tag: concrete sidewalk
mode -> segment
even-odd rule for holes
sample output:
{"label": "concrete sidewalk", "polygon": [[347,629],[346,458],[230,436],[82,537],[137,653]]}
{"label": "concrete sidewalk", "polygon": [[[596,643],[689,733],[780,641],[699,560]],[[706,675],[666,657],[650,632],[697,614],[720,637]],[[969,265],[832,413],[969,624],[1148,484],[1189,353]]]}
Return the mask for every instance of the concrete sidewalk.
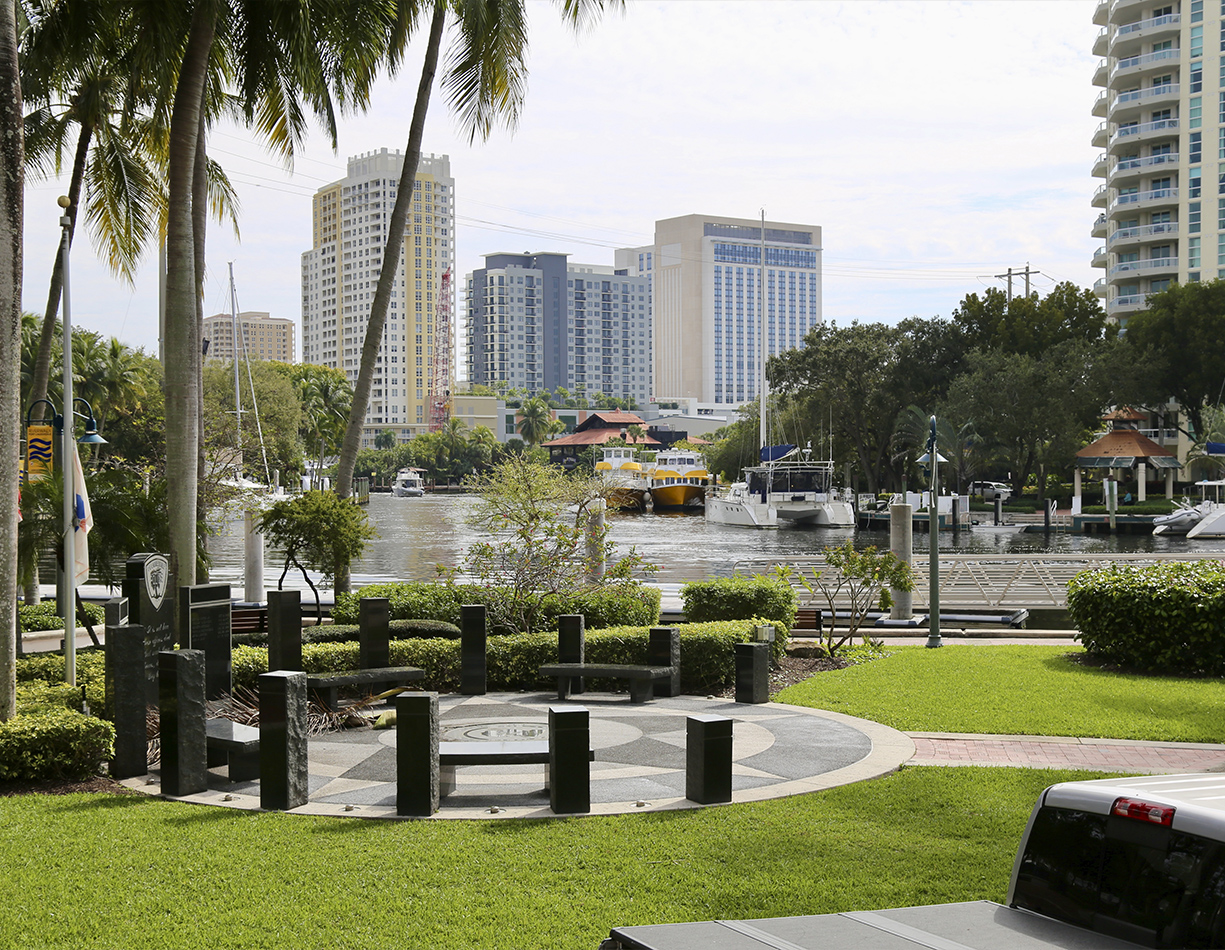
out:
{"label": "concrete sidewalk", "polygon": [[907,734],[915,744],[915,755],[905,764],[937,766],[968,765],[1076,769],[1153,774],[1169,774],[1206,771],[1225,771],[1225,744],[1152,742],[1130,740],[1066,737],[982,735],[913,732]]}

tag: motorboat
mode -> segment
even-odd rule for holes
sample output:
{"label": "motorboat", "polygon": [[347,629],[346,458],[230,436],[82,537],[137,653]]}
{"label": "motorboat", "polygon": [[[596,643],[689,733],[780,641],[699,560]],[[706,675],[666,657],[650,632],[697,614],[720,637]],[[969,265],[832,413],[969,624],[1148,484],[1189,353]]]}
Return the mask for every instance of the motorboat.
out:
{"label": "motorboat", "polygon": [[851,492],[832,488],[834,465],[833,460],[813,460],[810,445],[797,454],[797,446],[772,446],[762,450],[763,464],[745,468],[745,481],[733,484],[726,494],[707,501],[706,516],[710,522],[755,527],[776,527],[783,525],[830,527],[854,527],[857,521]]}
{"label": "motorboat", "polygon": [[392,494],[396,497],[419,497],[424,496],[425,492],[424,480],[419,470],[407,468],[398,471],[394,482]]}
{"label": "motorboat", "polygon": [[654,509],[671,509],[703,506],[710,479],[703,456],[694,450],[676,448],[658,451],[653,467],[649,472],[649,489]]}
{"label": "motorboat", "polygon": [[1206,501],[1196,505],[1192,505],[1184,499],[1171,513],[1155,517],[1153,521],[1153,534],[1171,536],[1186,535],[1202,521],[1215,506],[1213,502]]}
{"label": "motorboat", "polygon": [[628,446],[605,446],[600,449],[601,457],[595,466],[595,471],[605,484],[606,497],[611,507],[640,511],[645,510],[649,493],[649,481],[636,457],[636,450]]}

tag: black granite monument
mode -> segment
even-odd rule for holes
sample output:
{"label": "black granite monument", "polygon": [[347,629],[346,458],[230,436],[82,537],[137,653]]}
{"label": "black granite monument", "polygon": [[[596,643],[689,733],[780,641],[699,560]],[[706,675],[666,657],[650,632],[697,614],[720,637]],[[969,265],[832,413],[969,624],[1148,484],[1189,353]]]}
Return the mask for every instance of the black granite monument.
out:
{"label": "black granite monument", "polygon": [[732,801],[732,719],[712,714],[697,714],[687,717],[686,756],[686,798],[700,804],[726,803]]}
{"label": "black granite monument", "polygon": [[301,672],[275,671],[258,676],[260,712],[260,803],[262,808],[272,810],[287,810],[306,804],[309,792],[308,780],[307,699],[306,673]]}
{"label": "black granite monument", "polygon": [[[585,663],[585,619],[583,615],[559,615],[558,663]],[[570,681],[570,694],[581,694],[584,690],[582,677],[573,677]]]}
{"label": "black granite monument", "polygon": [[144,663],[147,703],[153,706],[159,703],[159,652],[173,649],[175,642],[175,601],[173,579],[166,556],[158,553],[140,553],[128,558],[121,590],[128,603],[128,618],[122,623],[142,626],[145,630],[146,648]]}
{"label": "black granite monument", "polygon": [[395,700],[397,781],[396,802],[397,814],[403,816],[429,817],[438,810],[440,801],[439,732],[439,699],[437,693],[411,693],[398,695]]}
{"label": "black granite monument", "polygon": [[487,613],[485,605],[462,605],[461,610],[461,673],[460,694],[465,695],[484,695],[487,691],[486,685],[487,679]]}
{"label": "black granite monument", "polygon": [[178,650],[159,652],[160,723],[161,743],[161,787],[163,795],[184,796],[205,790],[207,786],[207,771],[205,687],[205,656],[200,650]]}
{"label": "black granite monument", "polygon": [[581,706],[551,706],[548,713],[549,777],[550,807],[555,814],[590,813],[590,729],[588,708]]}
{"label": "black granite monument", "polygon": [[179,587],[179,633],[182,643],[186,648],[203,650],[206,657],[206,697],[210,700],[218,700],[230,694],[232,687],[231,587],[227,584],[205,584]]}
{"label": "black granite monument", "polygon": [[301,594],[300,590],[269,590],[267,594],[269,670],[302,671],[302,627]]}
{"label": "black granite monument", "polygon": [[359,669],[382,669],[390,666],[390,607],[388,598],[374,598],[362,597],[359,601]]}

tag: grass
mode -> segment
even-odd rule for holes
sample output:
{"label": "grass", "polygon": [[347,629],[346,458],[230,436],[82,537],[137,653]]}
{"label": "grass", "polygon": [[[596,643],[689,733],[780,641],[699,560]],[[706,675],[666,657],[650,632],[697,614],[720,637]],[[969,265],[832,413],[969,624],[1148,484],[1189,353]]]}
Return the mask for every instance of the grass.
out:
{"label": "grass", "polygon": [[889,657],[813,677],[778,694],[781,702],[828,709],[879,722],[904,731],[1055,735],[1174,741],[1225,742],[1225,723],[1220,712],[1225,706],[1225,683],[1218,679],[1123,674],[1074,663],[1068,655],[1084,651],[1064,646],[949,646],[932,650],[917,646],[899,648]]}
{"label": "grass", "polygon": [[389,943],[402,948],[596,947],[612,926],[718,918],[753,918],[1004,897],[1016,844],[1039,791],[1054,781],[1100,777],[1086,772],[967,768],[912,768],[876,781],[780,800],[697,811],[529,822],[372,822],[254,813],[109,795],[25,796],[0,801],[0,946],[8,948],[157,946],[168,948],[225,947],[365,948]]}

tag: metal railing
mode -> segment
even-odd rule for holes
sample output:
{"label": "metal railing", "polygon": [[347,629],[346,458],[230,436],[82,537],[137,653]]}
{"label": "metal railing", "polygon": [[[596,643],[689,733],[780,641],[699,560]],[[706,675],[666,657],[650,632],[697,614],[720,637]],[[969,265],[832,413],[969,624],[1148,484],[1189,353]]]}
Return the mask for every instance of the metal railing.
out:
{"label": "metal railing", "polygon": [[[1176,555],[1142,554],[1020,554],[1013,555],[941,555],[939,559],[939,600],[941,609],[968,608],[1014,611],[1024,609],[1065,609],[1068,583],[1080,572],[1120,564],[1128,566],[1146,566],[1174,561],[1195,561],[1199,558]],[[777,565],[792,568],[790,581],[803,606],[822,606],[826,603],[820,593],[813,594],[801,583],[801,572],[811,580],[815,569],[832,580],[833,574],[822,557],[758,558],[739,561],[734,566],[735,572],[745,574],[768,573]],[[916,554],[912,565],[916,585],[912,596],[914,610],[927,609],[929,594],[929,566],[926,558]]]}

